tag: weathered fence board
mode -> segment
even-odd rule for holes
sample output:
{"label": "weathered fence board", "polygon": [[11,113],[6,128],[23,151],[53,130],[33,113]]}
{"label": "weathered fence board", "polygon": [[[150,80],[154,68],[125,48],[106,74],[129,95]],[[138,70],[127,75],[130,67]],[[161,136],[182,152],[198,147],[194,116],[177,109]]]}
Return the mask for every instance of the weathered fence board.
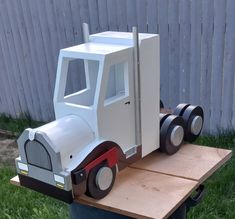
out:
{"label": "weathered fence board", "polygon": [[224,42],[226,22],[226,1],[220,0],[221,1],[217,1],[214,5],[214,33],[212,49],[212,60],[211,83],[211,90],[210,94],[211,96],[210,109],[211,113],[210,120],[210,124],[211,132],[215,134],[218,130],[220,126],[220,119],[222,103],[222,91],[223,71],[224,49]]}
{"label": "weathered fence board", "polygon": [[169,35],[168,28],[169,30],[168,23],[168,0],[159,0],[158,5],[158,18],[159,24],[160,44],[160,67],[161,71],[160,84],[160,89],[161,91],[160,96],[164,102],[165,106],[169,107],[169,58],[168,43],[169,37],[168,33]]}
{"label": "weathered fence board", "polygon": [[180,40],[179,44],[180,48],[180,57],[179,55],[180,62],[179,79],[179,88],[180,86],[179,95],[179,99],[184,102],[189,102],[189,89],[190,69],[190,57],[191,53],[190,48],[190,30],[191,32],[190,25],[190,1],[186,0],[180,0],[179,3],[179,14],[180,34]]}
{"label": "weathered fence board", "polygon": [[148,0],[147,3],[147,31],[150,33],[158,33],[158,15],[157,11],[158,5],[158,0]]}
{"label": "weathered fence board", "polygon": [[233,109],[232,109],[234,98],[234,86],[235,64],[235,17],[234,13],[235,7],[235,1],[229,0],[227,2],[226,30],[225,35],[225,46],[223,72],[223,82],[222,97],[223,95],[222,104],[222,113],[221,124],[222,128],[226,129],[228,128],[230,129],[232,125],[232,113]]}
{"label": "weathered fence board", "polygon": [[179,81],[180,77],[179,64],[179,16],[179,1],[177,0],[170,0],[169,2],[168,9],[168,13],[169,33],[169,44],[168,42],[169,48],[169,80],[169,85],[168,90],[169,88],[169,102],[171,103],[171,107],[175,107],[179,101]]}
{"label": "weathered fence board", "polygon": [[[138,26],[140,32],[160,33],[161,67],[161,97],[166,106],[173,108],[179,102],[188,102],[202,105],[205,111],[205,131],[215,133],[222,128],[227,129],[235,128],[235,2],[231,0],[131,0],[13,0],[1,0],[0,6],[0,113],[6,113],[16,117],[22,113],[29,114],[33,119],[46,121],[54,119],[53,100],[53,95],[58,55],[61,48],[75,45],[83,41],[82,30],[81,26],[83,22],[89,23],[91,33],[108,30],[131,31],[133,26]],[[82,63],[76,63],[70,67],[71,74],[68,80],[70,85],[66,88],[66,92],[74,91],[84,86],[84,76],[77,69],[83,68]]]}
{"label": "weathered fence board", "polygon": [[206,115],[209,115],[205,117],[204,124],[205,129],[208,130],[210,125],[210,101],[211,81],[211,70],[212,52],[212,48],[213,26],[213,13],[214,9],[213,0],[210,0],[206,1],[202,1],[202,26],[201,47],[201,62],[200,93],[200,102],[203,108]]}
{"label": "weathered fence board", "polygon": [[191,4],[191,45],[190,66],[190,79],[189,88],[190,100],[192,104],[200,104],[200,80],[201,52],[201,31],[202,25],[201,27],[202,17],[202,0],[198,0],[196,1],[192,1]]}

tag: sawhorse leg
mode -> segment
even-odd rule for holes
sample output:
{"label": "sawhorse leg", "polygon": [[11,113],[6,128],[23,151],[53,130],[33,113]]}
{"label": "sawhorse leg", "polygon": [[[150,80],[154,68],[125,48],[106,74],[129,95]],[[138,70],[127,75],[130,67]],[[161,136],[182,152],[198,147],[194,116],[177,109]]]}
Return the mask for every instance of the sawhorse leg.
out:
{"label": "sawhorse leg", "polygon": [[78,203],[73,203],[69,205],[70,214],[70,218],[73,219],[135,219],[130,217],[129,217],[112,212],[104,210],[89,206]]}
{"label": "sawhorse leg", "polygon": [[[119,214],[112,212],[104,210],[89,206],[78,203],[71,203],[69,207],[70,211],[70,215],[71,219],[133,219],[133,218]],[[187,213],[190,208],[195,206],[202,200],[204,193],[204,187],[205,186],[201,185],[196,189],[196,193],[193,197],[189,197],[169,218],[170,219],[186,219],[187,217]]]}
{"label": "sawhorse leg", "polygon": [[187,213],[189,210],[191,208],[197,205],[201,201],[204,196],[205,189],[204,185],[200,185],[196,190],[196,194],[192,197],[189,197],[174,213],[168,218],[171,219],[186,219],[187,217]]}

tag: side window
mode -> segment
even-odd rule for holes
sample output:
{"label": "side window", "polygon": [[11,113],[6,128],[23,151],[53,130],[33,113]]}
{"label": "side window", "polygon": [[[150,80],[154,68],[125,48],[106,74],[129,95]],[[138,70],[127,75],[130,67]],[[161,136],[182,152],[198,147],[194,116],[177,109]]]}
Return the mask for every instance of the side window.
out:
{"label": "side window", "polygon": [[115,64],[111,66],[109,71],[108,80],[106,91],[105,104],[107,104],[119,100],[128,95],[128,90],[127,85],[128,87],[128,81],[127,64],[128,63],[125,62],[121,63]]}

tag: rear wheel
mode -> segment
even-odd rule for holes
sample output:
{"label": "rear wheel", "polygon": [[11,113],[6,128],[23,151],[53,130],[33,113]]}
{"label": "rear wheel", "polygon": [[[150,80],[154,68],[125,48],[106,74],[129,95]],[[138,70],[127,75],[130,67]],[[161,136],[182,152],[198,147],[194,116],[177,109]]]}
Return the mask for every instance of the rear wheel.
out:
{"label": "rear wheel", "polygon": [[195,106],[188,104],[179,104],[174,111],[173,115],[177,115],[182,117],[185,123],[185,135],[184,140],[190,142],[191,142],[195,141],[200,134],[203,126],[204,118],[203,109],[199,106]]}
{"label": "rear wheel", "polygon": [[182,118],[178,116],[167,114],[160,114],[160,149],[161,151],[171,155],[177,152],[181,146],[183,141],[184,135],[184,122]]}
{"label": "rear wheel", "polygon": [[111,168],[105,163],[101,163],[92,169],[89,173],[87,181],[87,189],[86,194],[91,197],[96,199],[100,199],[106,196],[111,190],[113,186],[116,176],[116,166],[114,166]]}

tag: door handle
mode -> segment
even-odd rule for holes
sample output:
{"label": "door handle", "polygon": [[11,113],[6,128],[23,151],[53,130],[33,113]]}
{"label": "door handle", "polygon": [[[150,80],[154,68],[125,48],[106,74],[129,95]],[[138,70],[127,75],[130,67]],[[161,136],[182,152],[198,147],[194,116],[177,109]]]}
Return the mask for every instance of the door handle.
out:
{"label": "door handle", "polygon": [[125,102],[126,106],[128,104],[129,106],[130,102],[131,101],[129,101]]}

